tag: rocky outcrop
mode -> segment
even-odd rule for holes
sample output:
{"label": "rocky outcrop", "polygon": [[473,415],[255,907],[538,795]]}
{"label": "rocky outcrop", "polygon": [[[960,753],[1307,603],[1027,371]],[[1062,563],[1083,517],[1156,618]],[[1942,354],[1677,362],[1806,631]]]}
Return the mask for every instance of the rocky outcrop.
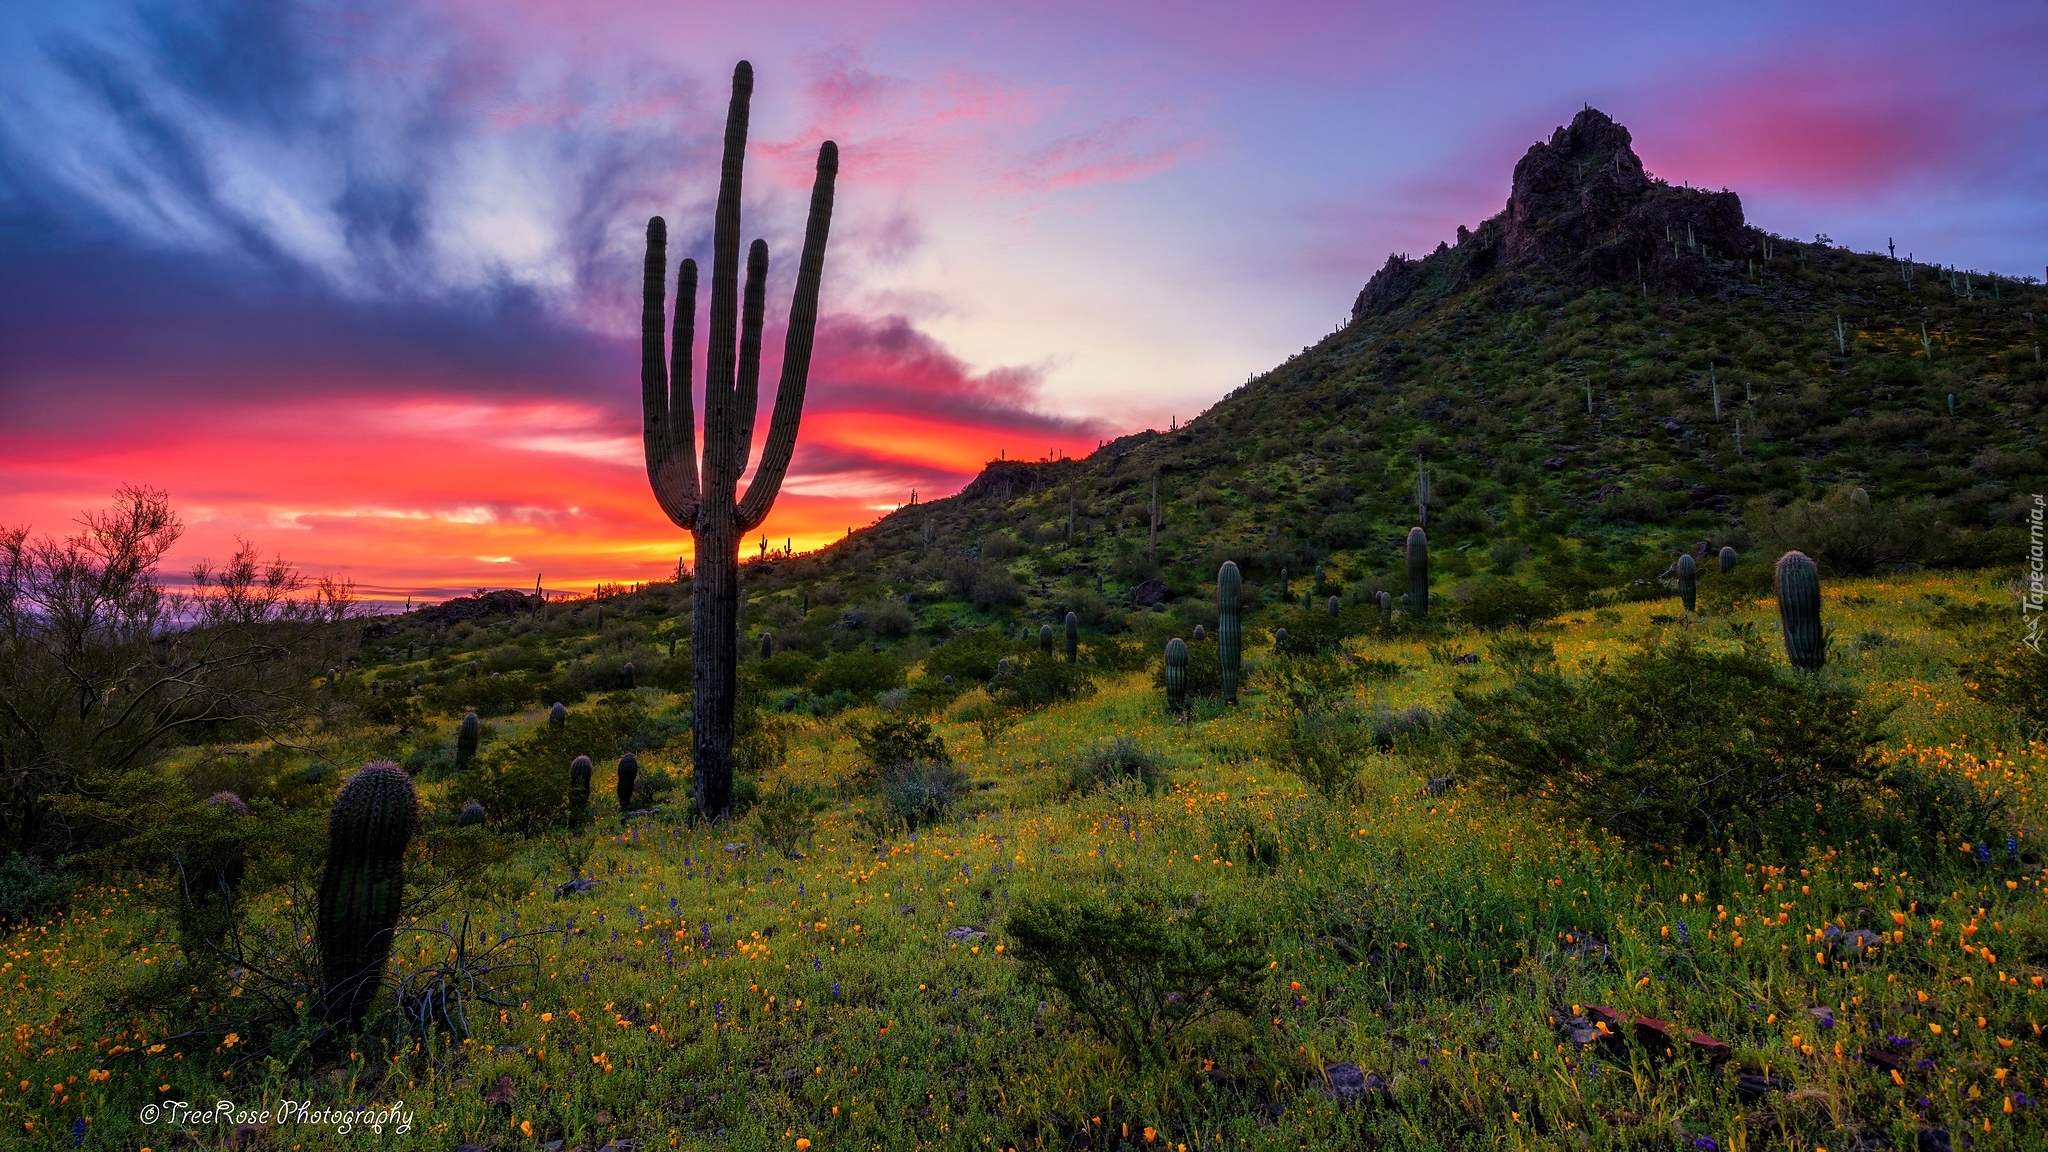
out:
{"label": "rocky outcrop", "polygon": [[1538,269],[1576,285],[1614,287],[1641,282],[1655,288],[1698,291],[1715,281],[1725,263],[1751,254],[1755,234],[1746,228],[1737,194],[1676,187],[1651,177],[1634,151],[1629,131],[1600,111],[1587,108],[1545,142],[1534,144],[1515,166],[1511,192],[1503,211],[1471,231],[1460,226],[1457,245],[1444,244],[1421,260],[1394,254],[1369,280],[1354,303],[1353,319],[1385,313],[1418,296],[1461,288],[1498,269],[1517,271]]}

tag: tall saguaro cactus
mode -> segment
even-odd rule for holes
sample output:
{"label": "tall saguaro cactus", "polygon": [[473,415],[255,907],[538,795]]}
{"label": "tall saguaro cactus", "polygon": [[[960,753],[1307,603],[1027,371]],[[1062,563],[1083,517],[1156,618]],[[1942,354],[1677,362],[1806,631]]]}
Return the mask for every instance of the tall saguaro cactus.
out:
{"label": "tall saguaro cactus", "polygon": [[1774,572],[1774,584],[1779,606],[1785,646],[1790,663],[1804,671],[1819,672],[1825,665],[1825,636],[1821,619],[1821,591],[1817,568],[1811,559],[1799,551],[1789,551],[1780,558]]}
{"label": "tall saguaro cactus", "polygon": [[1426,619],[1428,613],[1429,591],[1429,566],[1428,543],[1424,529],[1419,526],[1412,529],[1408,536],[1406,556],[1408,580],[1407,610],[1415,619]]}
{"label": "tall saguaro cactus", "polygon": [[1225,560],[1219,568],[1217,587],[1218,628],[1217,633],[1222,693],[1227,704],[1236,703],[1241,651],[1240,598],[1241,582],[1239,570],[1233,561]]}
{"label": "tall saguaro cactus", "polygon": [[328,852],[320,888],[316,929],[328,1019],[353,1031],[375,998],[392,945],[403,902],[404,857],[418,819],[417,793],[408,774],[393,761],[374,761],[352,776],[339,792],[330,811]]}
{"label": "tall saguaro cactus", "polygon": [[648,222],[642,321],[643,440],[650,485],[666,516],[692,533],[696,563],[693,587],[693,760],[697,810],[708,818],[731,813],[738,632],[738,549],[743,536],[761,524],[778,494],[797,439],[817,320],[819,291],[838,166],[837,147],[829,140],[821,145],[786,337],[780,384],[762,460],[743,498],[737,488],[748,465],[757,407],[768,249],[758,238],[747,251],[744,293],[739,280],[741,186],[753,73],[745,60],[735,68],[714,221],[712,285],[705,368],[704,439],[700,479],[691,378],[697,268],[688,258],[679,265],[672,340],[665,339],[666,225],[659,215]]}

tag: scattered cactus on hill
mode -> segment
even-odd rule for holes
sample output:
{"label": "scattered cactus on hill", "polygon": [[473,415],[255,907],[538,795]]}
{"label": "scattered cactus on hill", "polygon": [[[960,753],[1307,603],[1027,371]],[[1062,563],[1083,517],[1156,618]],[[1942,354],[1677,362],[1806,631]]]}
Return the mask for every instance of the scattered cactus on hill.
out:
{"label": "scattered cactus on hill", "polygon": [[1185,695],[1187,675],[1186,671],[1188,654],[1186,644],[1177,637],[1169,640],[1165,647],[1165,685],[1167,709],[1177,714],[1185,710],[1186,703]]}
{"label": "scattered cactus on hill", "polygon": [[1068,663],[1075,663],[1078,659],[1079,633],[1079,622],[1077,613],[1070,611],[1065,614],[1064,631],[1066,658]]}
{"label": "scattered cactus on hill", "polygon": [[1234,562],[1225,560],[1220,567],[1217,585],[1218,639],[1222,694],[1227,704],[1236,704],[1241,652],[1240,601],[1241,581],[1238,568]]}
{"label": "scattered cactus on hill", "polygon": [[1406,607],[1410,615],[1418,619],[1426,619],[1428,611],[1429,591],[1429,559],[1427,538],[1424,529],[1419,526],[1412,529],[1407,538],[1407,569],[1409,588]]}
{"label": "scattered cactus on hill", "polygon": [[486,810],[479,802],[471,801],[463,806],[458,815],[456,823],[459,828],[475,827],[483,824],[486,819]]}
{"label": "scattered cactus on hill", "polygon": [[1050,624],[1042,624],[1038,634],[1038,642],[1041,653],[1049,655],[1053,652],[1054,636],[1053,630]]}
{"label": "scattered cactus on hill", "polygon": [[617,766],[616,795],[619,808],[622,814],[631,809],[639,768],[637,756],[631,751],[622,754]]}
{"label": "scattered cactus on hill", "polygon": [[572,760],[570,767],[570,785],[569,800],[573,822],[579,826],[584,823],[590,800],[593,766],[589,756],[579,755]]}
{"label": "scattered cactus on hill", "polygon": [[328,852],[320,888],[316,932],[320,956],[327,1020],[354,1032],[377,995],[403,904],[404,858],[417,821],[418,799],[411,778],[393,761],[373,761],[350,778],[337,795],[330,812]]}
{"label": "scattered cactus on hill", "polygon": [[480,720],[476,712],[468,712],[463,716],[458,728],[455,762],[455,769],[460,772],[469,766],[476,755],[480,738]]}
{"label": "scattered cactus on hill", "polygon": [[1774,582],[1788,659],[1794,666],[1808,672],[1819,672],[1825,665],[1825,638],[1820,614],[1821,598],[1819,575],[1815,563],[1801,552],[1791,550],[1782,556],[1775,567]]}
{"label": "scattered cactus on hill", "polygon": [[548,723],[551,728],[561,729],[566,725],[567,713],[566,705],[558,701],[551,706],[548,717]]}
{"label": "scattered cactus on hill", "polygon": [[1680,555],[1675,565],[1680,596],[1685,611],[1690,612],[1695,610],[1697,591],[1697,565],[1692,553],[1685,553]]}
{"label": "scattered cactus on hill", "polygon": [[1725,546],[1720,550],[1719,557],[1720,570],[1722,574],[1727,574],[1736,566],[1737,554],[1733,546]]}

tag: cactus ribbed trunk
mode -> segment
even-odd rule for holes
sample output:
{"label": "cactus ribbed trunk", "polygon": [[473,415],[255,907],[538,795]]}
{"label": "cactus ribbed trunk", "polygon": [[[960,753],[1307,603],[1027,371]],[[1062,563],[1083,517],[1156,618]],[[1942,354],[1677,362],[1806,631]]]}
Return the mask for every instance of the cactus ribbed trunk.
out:
{"label": "cactus ribbed trunk", "polygon": [[1390,592],[1382,590],[1377,595],[1376,600],[1383,618],[1391,620],[1393,605],[1393,599]]}
{"label": "cactus ribbed trunk", "polygon": [[1675,565],[1679,590],[1684,610],[1688,612],[1695,611],[1697,591],[1697,566],[1693,556],[1688,553],[1680,556]]}
{"label": "cactus ribbed trunk", "polygon": [[644,275],[642,330],[643,439],[650,485],[666,516],[693,535],[696,570],[693,586],[693,754],[695,797],[698,814],[717,820],[731,813],[739,627],[738,550],[744,535],[761,524],[776,498],[795,446],[808,378],[838,161],[835,143],[821,144],[787,332],[775,409],[759,467],[743,498],[737,488],[748,461],[756,416],[768,251],[758,239],[748,249],[744,297],[739,284],[740,214],[742,175],[753,74],[744,60],[735,68],[714,221],[712,286],[706,358],[701,488],[691,378],[697,268],[690,259],[679,266],[672,339],[664,337],[667,227],[659,216],[649,220]]}
{"label": "cactus ribbed trunk", "polygon": [[566,706],[558,701],[551,706],[548,718],[548,724],[552,727],[558,729],[563,728],[566,723],[567,713]]}
{"label": "cactus ribbed trunk", "polygon": [[1219,570],[1217,588],[1218,627],[1217,634],[1222,690],[1226,703],[1235,704],[1237,697],[1241,648],[1240,603],[1241,580],[1238,568],[1233,561],[1224,561]]}
{"label": "cactus ribbed trunk", "polygon": [[621,756],[617,768],[616,791],[617,803],[622,814],[630,809],[639,770],[637,756],[630,751]]}
{"label": "cactus ribbed trunk", "polygon": [[1341,608],[1339,597],[1333,595],[1328,598],[1327,609],[1330,616],[1335,617],[1339,617]]}
{"label": "cactus ribbed trunk", "polygon": [[1777,563],[1774,574],[1774,587],[1778,600],[1785,645],[1789,661],[1796,667],[1809,672],[1819,672],[1825,664],[1825,644],[1820,612],[1821,597],[1818,571],[1813,561],[1798,550],[1784,553]]}
{"label": "cactus ribbed trunk", "polygon": [[1722,574],[1728,574],[1737,564],[1737,554],[1733,546],[1725,546],[1720,550],[1719,557],[1720,570]]}
{"label": "cactus ribbed trunk", "polygon": [[1186,708],[1186,668],[1188,655],[1185,643],[1177,637],[1169,640],[1165,648],[1165,685],[1167,706],[1170,712],[1179,713]]}
{"label": "cactus ribbed trunk", "polygon": [[1412,528],[1407,539],[1407,572],[1408,578],[1407,609],[1410,615],[1418,619],[1426,619],[1428,613],[1429,593],[1429,561],[1427,537],[1423,527]]}
{"label": "cactus ribbed trunk", "polygon": [[417,796],[410,777],[393,761],[375,761],[356,773],[338,793],[330,813],[328,852],[320,889],[316,933],[321,959],[327,1020],[353,1032],[361,1023],[380,986],[403,902],[403,860],[417,821]]}
{"label": "cactus ribbed trunk", "polygon": [[1048,656],[1052,654],[1054,639],[1053,628],[1048,624],[1042,624],[1038,634],[1038,642],[1041,653]]}
{"label": "cactus ribbed trunk", "polygon": [[1079,626],[1078,617],[1075,612],[1071,611],[1065,614],[1064,625],[1065,648],[1067,663],[1076,663],[1078,658]]}
{"label": "cactus ribbed trunk", "polygon": [[587,756],[579,755],[572,760],[569,771],[570,778],[569,802],[571,809],[572,824],[579,826],[583,823],[589,806],[593,768],[592,762]]}
{"label": "cactus ribbed trunk", "polygon": [[455,765],[456,770],[460,771],[468,767],[476,755],[480,738],[480,719],[474,711],[465,714],[459,725],[456,748]]}

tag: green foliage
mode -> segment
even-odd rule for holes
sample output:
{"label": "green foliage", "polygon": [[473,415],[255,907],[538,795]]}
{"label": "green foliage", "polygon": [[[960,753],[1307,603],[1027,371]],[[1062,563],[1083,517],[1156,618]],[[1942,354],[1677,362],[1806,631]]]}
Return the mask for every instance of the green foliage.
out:
{"label": "green foliage", "polygon": [[1272,719],[1266,739],[1267,756],[1279,767],[1294,774],[1327,799],[1338,801],[1355,797],[1363,758],[1375,747],[1372,719],[1355,695],[1361,677],[1356,667],[1330,655],[1276,659],[1267,670],[1270,685],[1268,696]]}
{"label": "green foliage", "polygon": [[1514,579],[1488,579],[1477,587],[1468,601],[1458,607],[1457,616],[1465,622],[1480,629],[1496,629],[1510,627],[1525,628],[1553,617],[1560,609],[1560,595],[1550,587],[1532,587]]}
{"label": "green foliage", "polygon": [[757,664],[754,671],[763,684],[776,687],[793,687],[807,684],[816,671],[818,663],[814,657],[800,649],[786,648],[771,655]]}
{"label": "green foliage", "polygon": [[1000,707],[1016,710],[1031,710],[1086,697],[1094,693],[1095,685],[1081,665],[1067,663],[1049,651],[1037,651],[1011,663],[1008,674],[1000,674],[989,684],[989,694]]}
{"label": "green foliage", "polygon": [[958,634],[932,650],[924,659],[925,676],[932,678],[953,677],[956,684],[984,684],[995,676],[999,661],[1009,653],[1011,647],[994,630],[973,630]]}
{"label": "green foliage", "polygon": [[1264,933],[1254,918],[1226,915],[1210,900],[1160,890],[1125,888],[1105,896],[1077,887],[1020,898],[1005,919],[1011,954],[1029,980],[1056,992],[1133,1065],[1170,1065],[1183,1055],[1177,1041],[1191,1025],[1226,1011],[1254,1018],[1267,964]]}
{"label": "green foliage", "polygon": [[1086,749],[1067,774],[1063,791],[1070,795],[1128,783],[1141,787],[1147,795],[1153,794],[1164,778],[1164,770],[1157,757],[1125,735],[1099,742]]}
{"label": "green foliage", "polygon": [[892,768],[882,774],[879,783],[879,797],[898,821],[912,831],[941,822],[950,817],[956,804],[967,789],[967,779],[964,773],[949,761],[918,761]]}
{"label": "green foliage", "polygon": [[1924,566],[1955,562],[1961,540],[1945,509],[1930,499],[1873,502],[1855,497],[1861,490],[1843,488],[1818,501],[1795,501],[1778,508],[1761,498],[1750,503],[1743,514],[1744,524],[1768,554],[1797,550],[1809,556],[1827,576],[1867,575],[1890,571],[1901,565]]}
{"label": "green foliage", "polygon": [[1981,654],[1963,664],[1957,671],[1966,689],[1975,698],[2005,710],[2017,721],[2031,740],[2048,735],[2048,657],[2031,647],[2010,637],[1987,634]]}
{"label": "green foliage", "polygon": [[652,716],[635,696],[620,694],[569,712],[561,726],[541,724],[515,739],[494,742],[479,758],[477,771],[456,784],[458,799],[480,801],[494,824],[524,833],[533,833],[556,825],[568,817],[572,802],[568,765],[578,756],[607,757],[662,747],[681,736],[679,723]]}
{"label": "green foliage", "polygon": [[902,661],[888,654],[863,650],[833,654],[819,663],[810,680],[810,690],[822,696],[845,690],[860,699],[867,699],[879,692],[901,685],[905,679],[905,666]]}
{"label": "green foliage", "polygon": [[1602,664],[1582,677],[1559,672],[1550,661],[1531,660],[1508,687],[1488,692],[1461,684],[1454,693],[1465,716],[1461,742],[1465,761],[1479,774],[1568,818],[1601,826],[1634,843],[1714,845],[1730,840],[1758,843],[1782,837],[1807,805],[1839,797],[1877,781],[1881,712],[1848,690],[1786,676],[1755,640],[1736,652],[1711,651],[1685,631],[1674,636],[1648,639],[1616,665]]}
{"label": "green foliage", "polygon": [[921,762],[950,763],[952,759],[944,740],[926,720],[901,716],[884,718],[870,725],[853,724],[851,733],[865,765],[855,773],[855,782],[872,782],[893,771]]}
{"label": "green foliage", "polygon": [[0,862],[0,927],[11,927],[38,916],[61,910],[69,903],[72,882],[65,873],[17,853]]}
{"label": "green foliage", "polygon": [[824,791],[804,784],[790,782],[763,795],[754,808],[753,817],[757,842],[774,848],[786,858],[796,858],[799,847],[808,848],[815,834],[817,813],[829,806],[831,798]]}

